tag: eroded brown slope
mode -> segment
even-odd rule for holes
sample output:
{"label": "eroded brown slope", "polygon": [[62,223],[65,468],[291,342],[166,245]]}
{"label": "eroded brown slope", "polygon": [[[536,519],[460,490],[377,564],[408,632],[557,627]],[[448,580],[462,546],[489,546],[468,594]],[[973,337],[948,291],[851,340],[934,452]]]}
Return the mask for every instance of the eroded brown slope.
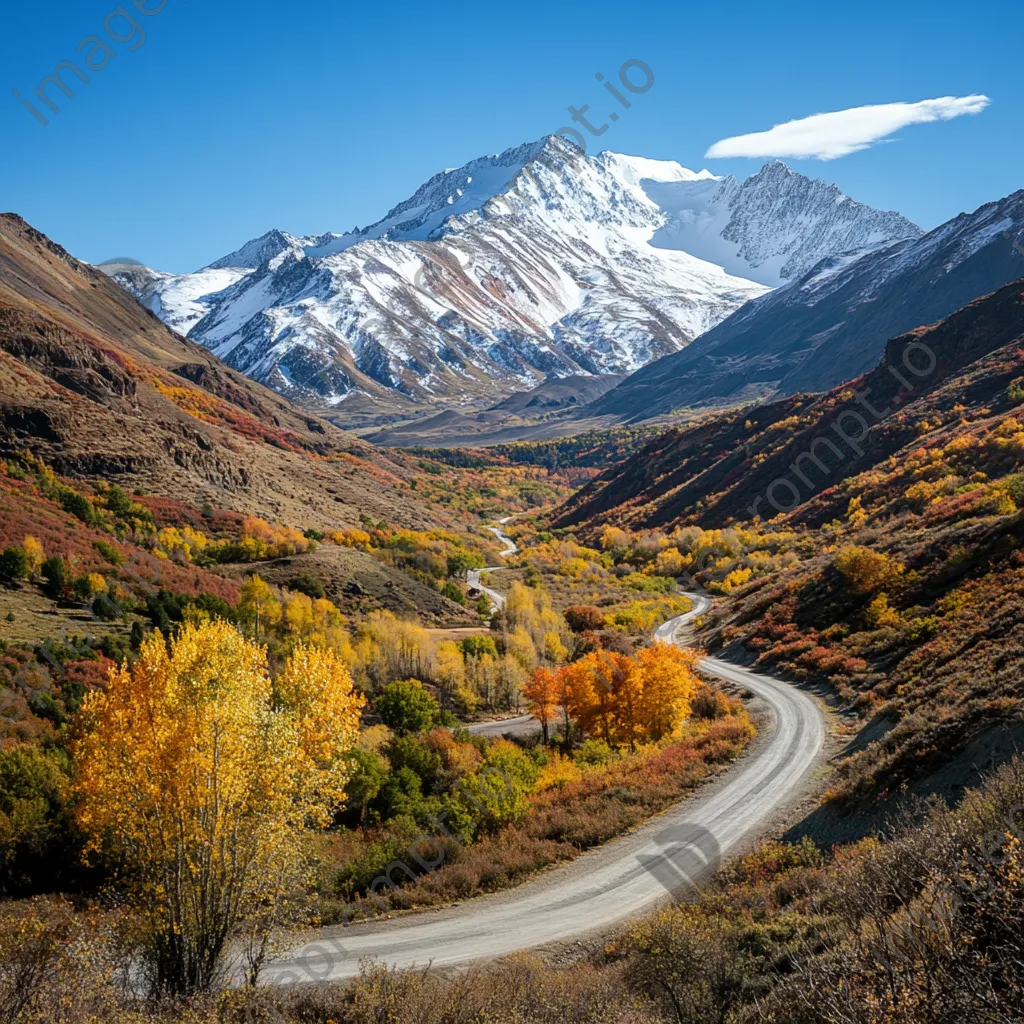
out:
{"label": "eroded brown slope", "polygon": [[300,526],[332,527],[358,523],[361,514],[418,528],[436,523],[438,515],[410,498],[407,467],[230,369],[207,350],[174,334],[106,276],[79,261],[14,214],[0,215],[0,455],[29,448],[67,475],[104,479],[187,502],[235,509]]}

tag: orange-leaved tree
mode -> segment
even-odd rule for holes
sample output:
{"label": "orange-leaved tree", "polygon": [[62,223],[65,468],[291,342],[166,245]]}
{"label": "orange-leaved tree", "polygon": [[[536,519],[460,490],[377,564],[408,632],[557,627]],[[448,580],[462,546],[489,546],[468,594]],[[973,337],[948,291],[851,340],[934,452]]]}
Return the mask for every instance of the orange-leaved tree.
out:
{"label": "orange-leaved tree", "polygon": [[593,704],[590,710],[591,730],[596,729],[607,744],[634,746],[636,738],[636,706],[638,701],[640,681],[635,673],[633,661],[628,656],[614,651],[598,650],[586,655],[580,662],[581,668],[590,674]]}
{"label": "orange-leaved tree", "polygon": [[542,724],[543,742],[547,744],[549,737],[549,724],[557,712],[559,699],[557,673],[542,667],[535,669],[530,679],[524,687],[523,692],[529,712]]}
{"label": "orange-leaved tree", "polygon": [[570,719],[575,722],[581,734],[592,731],[599,717],[599,698],[595,690],[595,678],[589,663],[583,658],[561,668],[557,674],[560,703],[563,707],[566,727],[565,739],[567,747],[571,745]]}
{"label": "orange-leaved tree", "polygon": [[634,748],[638,742],[659,740],[674,733],[690,714],[690,703],[701,684],[695,672],[699,654],[659,642],[642,650],[633,658],[620,653],[604,650],[594,651],[555,673],[556,703],[562,705],[566,719],[566,736],[571,718],[582,733],[597,734],[609,744]]}
{"label": "orange-leaved tree", "polygon": [[[264,935],[272,922],[272,912],[305,884],[305,841],[310,831],[326,824],[343,798],[349,763],[345,755],[356,740],[362,698],[354,693],[348,672],[332,650],[298,645],[275,682],[268,672],[266,651],[224,621],[185,626],[169,647],[158,632],[143,643],[136,662],[111,671],[106,691],[89,694],[83,706],[83,729],[74,746],[78,822],[90,839],[89,851],[109,853],[143,926],[143,958],[154,991],[181,995],[210,987],[221,973],[225,950],[231,941],[245,934],[251,953],[254,921]],[[262,951],[249,965],[253,976],[267,947],[259,940],[255,948]]]}

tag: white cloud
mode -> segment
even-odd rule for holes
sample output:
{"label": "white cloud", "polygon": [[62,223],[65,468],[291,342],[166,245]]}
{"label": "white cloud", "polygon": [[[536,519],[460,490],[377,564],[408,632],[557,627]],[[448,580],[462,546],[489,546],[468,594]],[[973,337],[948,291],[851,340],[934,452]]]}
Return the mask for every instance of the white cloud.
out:
{"label": "white cloud", "polygon": [[982,94],[963,97],[944,97],[912,103],[894,103],[865,106],[811,116],[777,125],[770,130],[723,139],[712,145],[706,154],[706,158],[761,157],[836,159],[868,148],[906,126],[950,119],[967,114],[978,114],[989,105],[990,99]]}

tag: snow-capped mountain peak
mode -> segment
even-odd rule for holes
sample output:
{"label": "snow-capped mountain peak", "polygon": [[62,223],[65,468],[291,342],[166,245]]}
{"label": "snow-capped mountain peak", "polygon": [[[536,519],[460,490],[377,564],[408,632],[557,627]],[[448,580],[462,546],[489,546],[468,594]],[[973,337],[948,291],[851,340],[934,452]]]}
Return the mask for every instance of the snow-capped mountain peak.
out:
{"label": "snow-capped mountain peak", "polygon": [[681,249],[773,288],[802,275],[824,257],[856,250],[864,251],[904,238],[917,238],[924,232],[898,213],[879,211],[846,197],[834,184],[808,179],[778,160],[765,164],[758,172],[741,183],[731,176],[695,185],[667,185],[648,189],[652,196],[667,213],[667,222],[652,244]]}
{"label": "snow-capped mountain peak", "polygon": [[744,182],[667,161],[605,152],[590,157],[559,136],[546,138],[437,173],[374,224],[345,233],[302,237],[274,229],[192,275],[143,275],[123,269],[113,275],[174,328],[209,347],[243,372],[296,397],[336,405],[358,393],[373,401],[462,401],[497,397],[553,374],[624,373],[685,346],[745,303],[830,255],[918,236],[922,232],[897,214],[882,213],[848,199],[832,185],[807,179],[775,161]]}
{"label": "snow-capped mountain peak", "polygon": [[214,270],[230,268],[254,270],[289,252],[302,255],[306,246],[314,240],[299,238],[279,229],[272,229],[261,236],[248,242],[238,250],[212,263],[205,269]]}

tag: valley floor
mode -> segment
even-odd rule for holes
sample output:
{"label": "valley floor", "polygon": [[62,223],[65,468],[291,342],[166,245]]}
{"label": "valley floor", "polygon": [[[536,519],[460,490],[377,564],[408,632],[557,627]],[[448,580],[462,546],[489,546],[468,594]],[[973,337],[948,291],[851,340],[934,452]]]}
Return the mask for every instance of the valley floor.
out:
{"label": "valley floor", "polygon": [[[482,898],[442,914],[325,931],[284,959],[268,966],[264,977],[267,984],[296,984],[314,978],[321,980],[358,975],[361,961],[368,957],[392,967],[407,968],[432,963],[439,966],[498,956],[610,928],[716,871],[723,858],[759,831],[763,821],[798,796],[818,761],[826,733],[823,716],[814,700],[784,683],[714,659],[704,659],[700,668],[710,675],[748,689],[770,708],[771,730],[748,755],[705,794],[678,805],[624,839],[617,840],[507,894]],[[693,610],[660,626],[655,636],[670,642],[693,620],[706,612],[711,602],[699,597]]]}

